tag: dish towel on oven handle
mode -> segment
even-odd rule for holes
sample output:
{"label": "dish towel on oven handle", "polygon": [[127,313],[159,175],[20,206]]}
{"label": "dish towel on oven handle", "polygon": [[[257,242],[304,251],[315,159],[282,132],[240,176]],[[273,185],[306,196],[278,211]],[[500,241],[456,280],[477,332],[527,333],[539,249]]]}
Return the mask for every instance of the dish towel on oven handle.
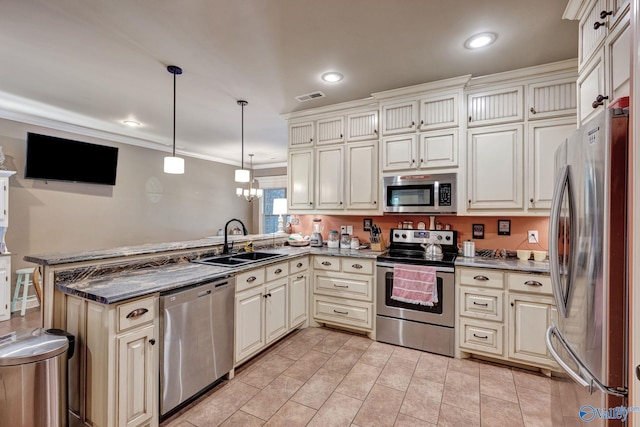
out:
{"label": "dish towel on oven handle", "polygon": [[393,285],[391,299],[408,303],[430,306],[438,303],[438,299],[436,281],[436,268],[431,266],[400,264],[394,264]]}

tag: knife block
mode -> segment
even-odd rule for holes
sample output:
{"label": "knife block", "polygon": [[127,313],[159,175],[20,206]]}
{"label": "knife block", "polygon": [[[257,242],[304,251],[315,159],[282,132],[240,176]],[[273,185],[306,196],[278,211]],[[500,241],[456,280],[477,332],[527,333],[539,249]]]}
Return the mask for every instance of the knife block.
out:
{"label": "knife block", "polygon": [[373,238],[372,237],[370,246],[372,251],[382,251],[386,250],[386,247],[383,235],[381,233],[377,238]]}

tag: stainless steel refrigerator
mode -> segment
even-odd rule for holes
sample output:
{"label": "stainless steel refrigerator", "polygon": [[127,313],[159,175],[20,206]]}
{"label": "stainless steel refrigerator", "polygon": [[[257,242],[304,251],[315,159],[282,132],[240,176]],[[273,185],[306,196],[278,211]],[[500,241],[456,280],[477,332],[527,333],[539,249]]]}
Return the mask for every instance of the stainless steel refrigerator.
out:
{"label": "stainless steel refrigerator", "polygon": [[608,409],[626,405],[627,383],[627,294],[627,207],[628,109],[610,108],[604,110],[580,128],[558,148],[555,159],[556,181],[549,226],[549,253],[551,277],[558,315],[547,332],[546,341],[548,350],[560,366],[572,379],[573,399],[582,421],[589,421],[589,425],[622,425],[620,420],[611,420],[614,410],[604,413]]}

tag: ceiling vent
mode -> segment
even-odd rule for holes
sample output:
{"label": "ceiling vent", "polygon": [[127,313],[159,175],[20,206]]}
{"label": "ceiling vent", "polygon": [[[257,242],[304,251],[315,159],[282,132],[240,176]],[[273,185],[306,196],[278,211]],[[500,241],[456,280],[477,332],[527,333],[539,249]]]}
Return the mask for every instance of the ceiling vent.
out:
{"label": "ceiling vent", "polygon": [[300,102],[305,102],[313,99],[322,98],[326,96],[323,92],[319,91],[298,96],[294,98]]}

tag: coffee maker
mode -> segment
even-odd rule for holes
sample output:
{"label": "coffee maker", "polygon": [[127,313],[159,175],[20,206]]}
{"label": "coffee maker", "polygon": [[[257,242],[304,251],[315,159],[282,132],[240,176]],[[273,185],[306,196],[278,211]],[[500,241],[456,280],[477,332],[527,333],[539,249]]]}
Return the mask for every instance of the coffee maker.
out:
{"label": "coffee maker", "polygon": [[312,220],[313,222],[313,231],[310,240],[310,246],[315,247],[323,247],[323,240],[322,235],[323,227],[321,223],[321,219],[316,218]]}

